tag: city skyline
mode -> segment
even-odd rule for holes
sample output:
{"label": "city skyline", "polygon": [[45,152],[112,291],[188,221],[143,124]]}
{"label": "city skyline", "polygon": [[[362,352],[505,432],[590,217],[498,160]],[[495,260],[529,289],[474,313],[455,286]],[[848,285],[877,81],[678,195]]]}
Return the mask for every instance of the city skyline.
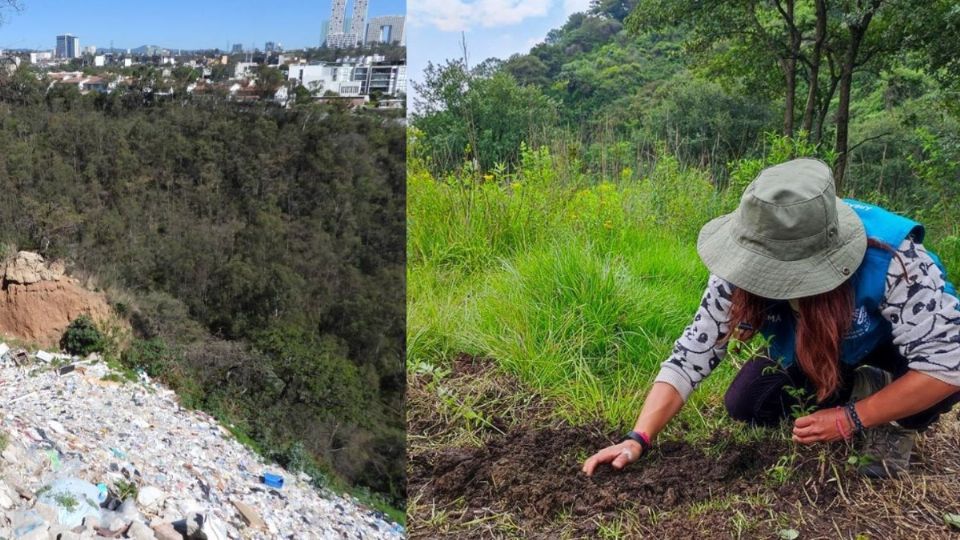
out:
{"label": "city skyline", "polygon": [[[332,1],[274,0],[266,10],[263,3],[246,0],[207,0],[202,10],[196,8],[196,3],[183,0],[170,0],[162,5],[126,3],[115,0],[92,0],[81,3],[64,3],[51,0],[25,0],[23,12],[8,14],[0,29],[0,49],[55,50],[57,35],[71,34],[79,38],[83,47],[94,45],[100,49],[114,48],[124,50],[147,45],[154,45],[172,50],[229,49],[236,43],[242,43],[245,49],[264,48],[267,42],[283,43],[285,50],[320,46],[322,22],[330,16]],[[406,12],[405,0],[371,0],[369,6],[368,17]]]}

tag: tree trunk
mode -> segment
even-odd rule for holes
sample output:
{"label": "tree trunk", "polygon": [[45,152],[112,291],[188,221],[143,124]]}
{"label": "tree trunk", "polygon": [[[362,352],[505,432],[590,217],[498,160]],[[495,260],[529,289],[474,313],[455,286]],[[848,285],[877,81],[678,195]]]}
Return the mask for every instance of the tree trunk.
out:
{"label": "tree trunk", "polygon": [[826,0],[815,0],[816,21],[814,41],[814,45],[810,61],[809,83],[808,94],[803,117],[801,129],[806,132],[809,141],[814,141],[813,124],[819,87],[819,72],[824,42],[826,38],[827,21]]}
{"label": "tree trunk", "polygon": [[867,13],[860,24],[850,26],[850,41],[843,60],[839,85],[839,100],[836,121],[837,132],[836,137],[835,151],[837,156],[834,168],[834,173],[838,194],[840,191],[844,178],[848,157],[848,146],[849,112],[853,72],[856,66],[857,55],[873,13]]}
{"label": "tree trunk", "polygon": [[786,87],[784,119],[784,135],[792,138],[794,129],[794,117],[796,86],[796,70],[802,38],[801,34],[795,23],[794,14],[794,0],[787,0],[784,17],[786,21],[790,37],[788,56],[783,59]]}
{"label": "tree trunk", "polygon": [[818,144],[823,140],[823,132],[833,95],[834,95],[840,80],[838,76],[831,76],[831,82],[828,90],[823,96],[819,96],[818,103],[818,109],[814,129],[814,136],[813,143]]}
{"label": "tree trunk", "polygon": [[788,137],[793,137],[793,117],[795,97],[796,75],[796,63],[795,59],[784,59],[783,62],[785,74],[786,89],[784,113],[784,121],[783,134]]}

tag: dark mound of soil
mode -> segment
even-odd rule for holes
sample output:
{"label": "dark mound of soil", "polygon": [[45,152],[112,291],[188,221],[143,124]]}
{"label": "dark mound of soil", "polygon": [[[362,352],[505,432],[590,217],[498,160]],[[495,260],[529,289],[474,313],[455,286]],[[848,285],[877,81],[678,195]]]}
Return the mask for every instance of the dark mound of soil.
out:
{"label": "dark mound of soil", "polygon": [[[612,441],[586,427],[562,427],[552,429],[516,430],[492,440],[482,448],[450,448],[411,457],[410,485],[421,487],[421,492],[434,501],[453,501],[462,497],[472,508],[511,513],[533,526],[546,526],[560,514],[587,519],[613,515],[619,510],[646,506],[663,509],[707,499],[726,493],[735,493],[763,482],[764,471],[790,450],[784,442],[768,441],[728,447],[722,456],[708,456],[700,449],[683,442],[667,442],[650,454],[621,472],[604,465],[590,478],[581,472],[583,459]],[[585,522],[579,533],[589,533],[590,523]]]}

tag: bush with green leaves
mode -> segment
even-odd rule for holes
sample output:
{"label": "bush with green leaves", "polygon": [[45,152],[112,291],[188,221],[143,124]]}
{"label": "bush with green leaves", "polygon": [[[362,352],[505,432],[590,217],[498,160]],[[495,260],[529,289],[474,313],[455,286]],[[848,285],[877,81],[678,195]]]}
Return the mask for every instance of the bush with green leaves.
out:
{"label": "bush with green leaves", "polygon": [[169,365],[176,362],[180,355],[161,338],[152,338],[147,340],[137,339],[121,354],[121,359],[125,365],[133,369],[143,369],[150,377],[157,377],[164,373]]}
{"label": "bush with green leaves", "polygon": [[105,338],[94,322],[89,316],[84,314],[79,316],[71,322],[65,331],[60,341],[60,348],[70,354],[80,356],[85,356],[94,352],[103,352],[105,345]]}

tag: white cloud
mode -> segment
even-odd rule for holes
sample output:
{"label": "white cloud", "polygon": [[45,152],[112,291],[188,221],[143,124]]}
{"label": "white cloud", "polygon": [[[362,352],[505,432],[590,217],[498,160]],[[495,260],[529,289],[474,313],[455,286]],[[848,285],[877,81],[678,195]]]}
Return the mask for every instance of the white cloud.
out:
{"label": "white cloud", "polygon": [[[476,27],[494,27],[518,24],[531,17],[541,17],[547,15],[556,0],[408,0],[407,4],[409,21],[416,26],[430,25],[447,32],[466,30]],[[588,3],[590,0],[563,0],[565,10],[568,3]]]}
{"label": "white cloud", "polygon": [[568,16],[574,13],[588,11],[590,4],[590,0],[564,0],[563,3],[564,16]]}

